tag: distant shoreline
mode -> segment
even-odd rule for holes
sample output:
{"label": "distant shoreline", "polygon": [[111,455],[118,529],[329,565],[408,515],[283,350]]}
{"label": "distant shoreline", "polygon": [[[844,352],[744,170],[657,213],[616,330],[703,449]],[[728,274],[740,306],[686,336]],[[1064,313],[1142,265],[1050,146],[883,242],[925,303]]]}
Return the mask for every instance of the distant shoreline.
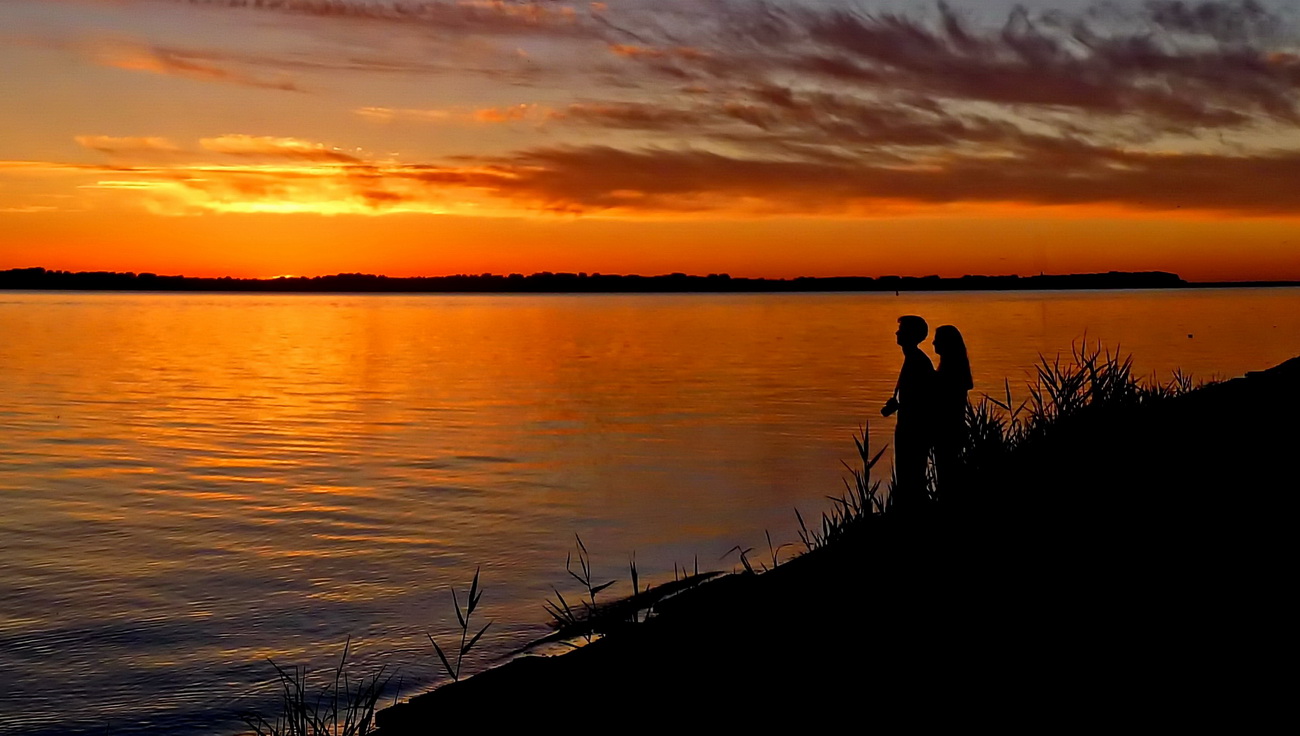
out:
{"label": "distant shoreline", "polygon": [[651,276],[574,273],[492,274],[427,277],[392,277],[364,274],[339,274],[326,276],[253,279],[173,276],[130,272],[68,272],[35,267],[0,271],[0,290],[303,293],[548,293],[552,294],[689,293],[908,292],[979,291],[1023,291],[1281,287],[1300,287],[1300,281],[1189,282],[1170,272],[1118,272],[1029,276],[1003,275],[997,276],[969,275],[955,278],[896,276],[866,277],[802,277],[782,279],[732,277],[727,274],[690,275],[679,273]]}

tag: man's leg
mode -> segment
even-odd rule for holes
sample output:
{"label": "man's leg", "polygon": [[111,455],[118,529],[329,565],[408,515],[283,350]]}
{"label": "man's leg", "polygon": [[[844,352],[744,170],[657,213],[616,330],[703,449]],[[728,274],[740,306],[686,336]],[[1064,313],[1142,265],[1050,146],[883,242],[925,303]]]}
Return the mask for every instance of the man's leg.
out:
{"label": "man's leg", "polygon": [[895,431],[895,469],[896,485],[894,489],[893,510],[902,509],[906,512],[920,505],[925,493],[925,476],[928,447],[917,432]]}

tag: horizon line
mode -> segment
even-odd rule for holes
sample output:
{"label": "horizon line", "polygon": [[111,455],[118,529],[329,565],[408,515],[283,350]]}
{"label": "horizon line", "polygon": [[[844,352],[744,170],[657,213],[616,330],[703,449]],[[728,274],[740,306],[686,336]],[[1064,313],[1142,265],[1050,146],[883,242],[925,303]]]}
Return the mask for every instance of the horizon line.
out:
{"label": "horizon line", "polygon": [[437,276],[389,276],[380,274],[344,273],[316,276],[283,275],[269,278],[258,277],[161,275],[150,272],[114,271],[67,271],[37,266],[0,270],[0,291],[31,291],[305,293],[344,293],[617,294],[644,293],[820,293],[1026,291],[1095,291],[1254,287],[1298,287],[1300,281],[1240,281],[1190,282],[1169,271],[1116,271],[1066,274],[1002,275],[965,274],[959,277],[923,276],[800,276],[791,278],[735,277],[723,272],[692,276],[681,272],[654,275],[540,271],[529,275],[484,273]]}
{"label": "horizon line", "polygon": [[1029,274],[1015,273],[971,273],[954,276],[901,274],[863,275],[859,274],[779,276],[738,276],[725,272],[693,273],[677,272],[651,273],[613,273],[578,271],[491,272],[487,271],[478,273],[462,272],[434,275],[395,276],[381,273],[345,271],[312,275],[294,274],[280,274],[272,276],[204,276],[181,273],[166,274],[149,271],[73,270],[35,266],[0,267],[0,276],[38,275],[65,276],[91,276],[198,281],[225,281],[266,284],[281,282],[295,283],[344,278],[396,281],[430,281],[450,279],[643,279],[647,280],[662,279],[717,280],[747,282],[783,283],[847,280],[860,281],[959,281],[965,279],[999,279],[1008,280],[1125,277],[1146,277],[1172,280],[1187,285],[1242,285],[1261,284],[1300,285],[1300,279],[1221,279],[1189,281],[1176,272],[1156,269],[1129,271],[1117,270],[1052,273],[1044,271]]}
{"label": "horizon line", "polygon": [[[883,274],[874,276],[857,274],[778,276],[738,276],[725,272],[687,273],[678,271],[658,273],[609,273],[597,271],[557,271],[545,270],[528,273],[516,272],[461,272],[432,275],[426,274],[402,276],[356,271],[343,271],[310,275],[300,274],[280,274],[268,276],[238,276],[230,275],[206,276],[148,271],[95,269],[74,270],[33,266],[0,268],[0,274],[38,273],[68,275],[106,275],[141,278],[211,280],[226,280],[250,282],[301,281],[345,277],[396,280],[423,280],[465,278],[626,278],[659,279],[675,278],[781,282],[846,279],[863,280],[901,279],[952,280],[967,278],[988,278],[1017,279],[1061,277],[1144,276],[1173,277],[1186,282],[1177,272],[1157,270],[1122,271],[1118,270],[1053,273],[1042,271],[1033,274],[1011,273],[979,273],[956,276],[942,276],[938,274]],[[1186,283],[1239,283],[1231,280]]]}

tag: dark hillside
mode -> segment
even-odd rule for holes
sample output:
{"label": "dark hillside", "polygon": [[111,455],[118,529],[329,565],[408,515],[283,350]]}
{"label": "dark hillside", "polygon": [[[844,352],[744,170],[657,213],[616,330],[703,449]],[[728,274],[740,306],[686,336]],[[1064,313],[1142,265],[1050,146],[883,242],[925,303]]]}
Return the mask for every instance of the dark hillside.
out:
{"label": "dark hillside", "polygon": [[871,517],[846,540],[808,553],[765,573],[726,576],[659,604],[658,616],[558,658],[525,657],[380,713],[383,736],[432,733],[456,723],[543,728],[545,723],[602,730],[836,728],[898,723],[922,728],[942,722],[1008,727],[1213,724],[1242,727],[1265,717],[1268,702],[1280,702],[1283,685],[1263,663],[1284,656],[1283,634],[1294,618],[1290,517],[1300,412],[1300,357],[1271,369],[1147,405],[1080,413],[997,462],[981,467],[962,492],[914,519],[887,514]]}

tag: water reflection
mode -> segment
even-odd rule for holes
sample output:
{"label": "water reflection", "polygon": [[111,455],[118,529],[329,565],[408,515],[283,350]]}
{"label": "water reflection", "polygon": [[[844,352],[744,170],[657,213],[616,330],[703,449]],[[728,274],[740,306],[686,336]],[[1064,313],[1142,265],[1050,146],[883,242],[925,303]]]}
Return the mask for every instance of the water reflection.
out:
{"label": "water reflection", "polygon": [[851,456],[850,434],[868,418],[878,447],[893,431],[876,413],[893,388],[899,358],[891,338],[898,314],[923,314],[931,324],[959,324],[977,362],[973,397],[1024,375],[1040,353],[1056,354],[1086,333],[1136,355],[1138,370],[1233,375],[1300,354],[1300,291],[1241,291],[1080,294],[451,296],[1,294],[0,490],[7,510],[0,523],[0,672],[23,674],[0,689],[0,713],[23,715],[0,730],[60,732],[75,724],[101,734],[107,717],[121,733],[147,721],[156,733],[216,730],[270,672],[263,659],[324,661],[351,634],[357,661],[399,666],[410,689],[438,671],[423,632],[444,633],[454,627],[445,586],[464,585],[475,566],[483,566],[485,617],[497,621],[474,654],[490,658],[539,633],[551,584],[564,585],[563,560],[575,531],[583,535],[602,579],[623,578],[632,549],[643,575],[671,576],[672,564],[730,567],[717,558],[737,543],[760,546],[766,528],[778,543],[794,540],[793,506],[816,511],[840,486],[839,459]]}

